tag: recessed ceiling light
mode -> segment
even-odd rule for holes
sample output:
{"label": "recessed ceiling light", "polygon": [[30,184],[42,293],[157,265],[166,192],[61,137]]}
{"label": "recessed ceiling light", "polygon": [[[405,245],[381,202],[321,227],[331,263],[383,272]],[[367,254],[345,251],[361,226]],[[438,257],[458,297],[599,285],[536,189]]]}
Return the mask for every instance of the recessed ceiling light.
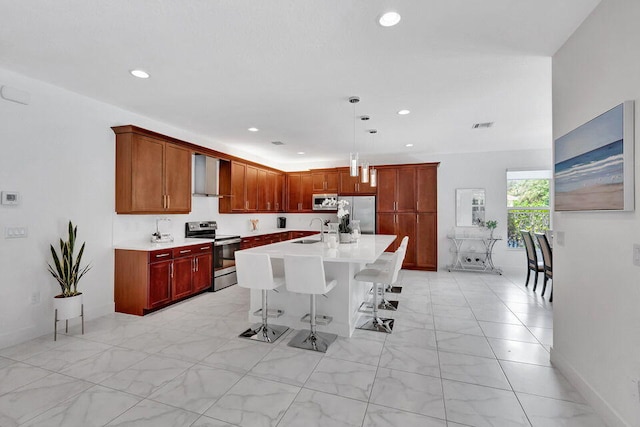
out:
{"label": "recessed ceiling light", "polygon": [[406,144],[405,147],[412,147],[415,145],[413,144]]}
{"label": "recessed ceiling light", "polygon": [[248,131],[253,132],[258,132],[259,130],[259,129],[254,127],[250,127],[249,129],[248,127]]}
{"label": "recessed ceiling light", "polygon": [[302,151],[300,151],[296,153],[299,155],[303,155],[306,153]]}
{"label": "recessed ceiling light", "polygon": [[379,24],[384,27],[390,27],[395,25],[399,23],[401,19],[401,18],[400,14],[394,11],[389,11],[391,12],[387,12],[380,16],[379,20]]}
{"label": "recessed ceiling light", "polygon": [[130,71],[130,73],[134,76],[138,78],[145,79],[149,78],[150,76],[148,73],[143,70],[138,69],[135,69]]}
{"label": "recessed ceiling light", "polygon": [[397,111],[398,116],[399,115],[406,115],[410,114],[410,110],[404,109]]}

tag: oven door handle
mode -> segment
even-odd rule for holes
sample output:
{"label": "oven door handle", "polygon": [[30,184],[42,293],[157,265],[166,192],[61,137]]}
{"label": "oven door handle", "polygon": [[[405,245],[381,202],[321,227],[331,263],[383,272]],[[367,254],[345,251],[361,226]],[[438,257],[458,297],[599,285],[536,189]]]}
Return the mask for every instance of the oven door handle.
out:
{"label": "oven door handle", "polygon": [[243,239],[239,238],[237,239],[231,239],[220,241],[216,241],[214,242],[214,246],[221,246],[225,245],[241,243]]}

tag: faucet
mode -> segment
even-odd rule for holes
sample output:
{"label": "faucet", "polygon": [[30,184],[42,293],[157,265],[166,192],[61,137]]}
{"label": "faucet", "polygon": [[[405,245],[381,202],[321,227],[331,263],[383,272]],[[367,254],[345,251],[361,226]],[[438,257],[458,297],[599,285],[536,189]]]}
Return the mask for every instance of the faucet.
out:
{"label": "faucet", "polygon": [[309,226],[312,226],[314,221],[317,220],[320,222],[320,228],[321,242],[324,242],[324,237],[323,228],[324,222],[322,218],[317,217],[315,218],[314,218],[310,221]]}

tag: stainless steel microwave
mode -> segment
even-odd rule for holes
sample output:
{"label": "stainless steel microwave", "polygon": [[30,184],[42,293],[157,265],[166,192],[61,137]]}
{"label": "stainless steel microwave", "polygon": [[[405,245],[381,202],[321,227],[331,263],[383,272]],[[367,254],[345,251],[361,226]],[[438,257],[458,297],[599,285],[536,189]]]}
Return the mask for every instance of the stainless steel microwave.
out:
{"label": "stainless steel microwave", "polygon": [[337,194],[314,194],[312,197],[312,206],[314,211],[337,211]]}

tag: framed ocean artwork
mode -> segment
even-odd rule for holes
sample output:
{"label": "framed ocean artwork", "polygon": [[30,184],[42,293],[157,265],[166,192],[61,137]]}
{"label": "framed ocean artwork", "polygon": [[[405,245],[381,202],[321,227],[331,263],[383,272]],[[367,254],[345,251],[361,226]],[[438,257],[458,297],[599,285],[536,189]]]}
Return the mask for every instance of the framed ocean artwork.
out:
{"label": "framed ocean artwork", "polygon": [[555,211],[634,211],[634,101],[626,101],[554,141],[554,165]]}

